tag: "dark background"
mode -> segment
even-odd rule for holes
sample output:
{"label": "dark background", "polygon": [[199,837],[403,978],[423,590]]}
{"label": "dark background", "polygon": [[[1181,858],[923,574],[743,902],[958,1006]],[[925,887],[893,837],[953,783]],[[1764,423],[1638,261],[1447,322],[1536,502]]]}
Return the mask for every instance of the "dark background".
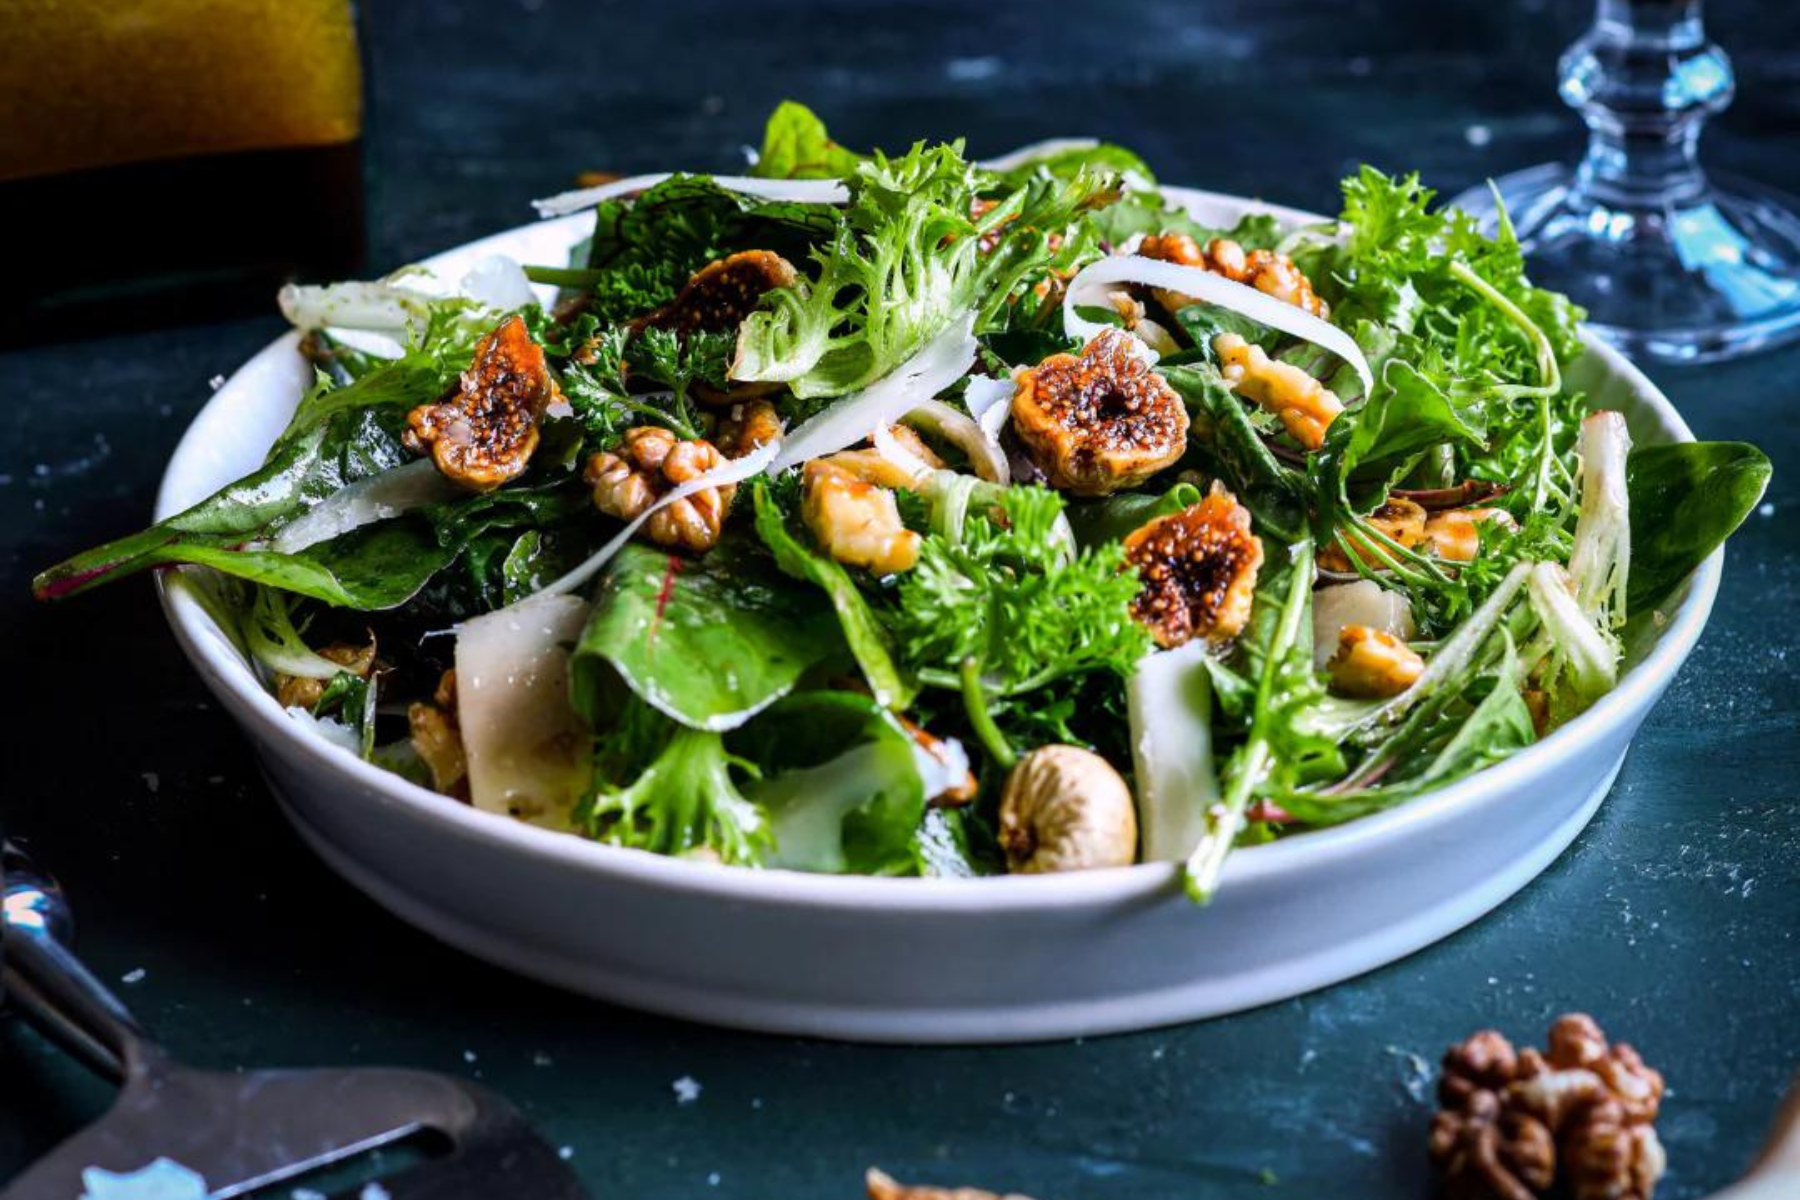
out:
{"label": "dark background", "polygon": [[[624,1012],[500,974],[405,928],[324,870],[282,824],[241,740],[179,656],[143,581],[50,609],[30,606],[28,575],[68,552],[142,525],[163,462],[209,385],[281,330],[272,306],[237,320],[123,336],[84,337],[0,357],[0,607],[7,678],[5,815],[66,881],[85,925],[82,950],[104,979],[145,972],[121,992],[176,1051],[204,1064],[402,1063],[477,1076],[516,1099],[604,1196],[854,1197],[871,1162],[901,1176],[1066,1198],[1422,1196],[1431,1068],[1445,1044],[1484,1024],[1533,1040],[1557,1012],[1586,1008],[1666,1072],[1670,1200],[1707,1194],[1743,1169],[1800,1055],[1800,852],[1795,834],[1800,718],[1789,661],[1800,591],[1798,350],[1724,367],[1652,370],[1702,437],[1757,439],[1778,464],[1765,509],[1733,541],[1718,606],[1701,647],[1642,732],[1610,800],[1571,851],[1506,907],[1441,945],[1330,991],[1195,1026],[1080,1043],[988,1050],[877,1049],[725,1033]],[[1138,147],[1166,179],[1330,209],[1337,179],[1359,161],[1422,171],[1448,194],[1488,174],[1578,152],[1578,130],[1553,96],[1555,55],[1587,21],[1584,4],[1472,2],[962,3],[395,3],[369,5],[371,265],[376,272],[530,218],[526,199],[563,189],[577,170],[731,169],[776,100],[808,101],[854,147],[965,134],[978,155],[1050,135],[1089,133]],[[1707,159],[1800,192],[1800,5],[1715,3],[1712,30],[1735,53],[1743,95],[1706,138]],[[106,1094],[24,1031],[0,1027],[0,1179],[103,1105]],[[671,1083],[687,1075],[703,1086],[698,1103],[678,1107]]]}

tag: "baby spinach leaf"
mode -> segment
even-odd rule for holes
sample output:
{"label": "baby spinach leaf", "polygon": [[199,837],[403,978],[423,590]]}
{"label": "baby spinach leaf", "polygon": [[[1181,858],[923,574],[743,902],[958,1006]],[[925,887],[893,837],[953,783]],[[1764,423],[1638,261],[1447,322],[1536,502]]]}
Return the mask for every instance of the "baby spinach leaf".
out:
{"label": "baby spinach leaf", "polygon": [[616,677],[656,710],[692,729],[724,730],[736,727],[792,689],[804,671],[836,653],[842,644],[836,619],[822,596],[785,578],[741,539],[728,539],[698,561],[637,544],[630,544],[609,564],[572,663],[572,683],[575,707],[595,725],[605,723],[612,680]]}
{"label": "baby spinach leaf", "polygon": [[1092,501],[1076,501],[1069,504],[1066,513],[1078,546],[1088,546],[1120,541],[1150,520],[1175,513],[1202,500],[1204,495],[1194,483],[1180,482],[1163,492],[1123,492]]}
{"label": "baby spinach leaf", "polygon": [[768,864],[799,870],[884,875],[918,874],[920,867],[919,831],[926,799],[910,736],[874,700],[854,693],[817,691],[787,696],[726,741],[731,750],[758,765],[761,777],[743,786],[746,796],[768,812],[776,845]]}
{"label": "baby spinach leaf", "polygon": [[1279,462],[1249,420],[1243,404],[1209,364],[1164,367],[1163,374],[1187,404],[1191,416],[1190,439],[1237,498],[1249,508],[1260,528],[1287,542],[1303,537],[1307,520],[1300,474]]}
{"label": "baby spinach leaf", "polygon": [[214,535],[190,535],[155,548],[132,562],[133,569],[179,563],[206,566],[232,576],[340,606],[366,611],[392,609],[412,598],[432,577],[455,560],[462,547],[441,545],[425,521],[410,515],[365,526],[293,553],[243,548],[233,538]]}
{"label": "baby spinach leaf", "polygon": [[211,557],[285,522],[348,484],[408,461],[393,414],[372,410],[340,410],[279,443],[263,466],[187,509],[145,530],[85,552],[43,572],[32,583],[38,599],[59,599],[134,572],[165,563],[202,561],[186,553]]}
{"label": "baby spinach leaf", "polygon": [[879,705],[894,709],[904,708],[916,694],[917,686],[895,664],[890,637],[876,619],[868,603],[843,565],[806,547],[788,531],[779,508],[770,497],[765,481],[759,480],[754,485],[755,524],[758,535],[774,555],[776,564],[787,576],[819,586],[830,599],[845,639]]}
{"label": "baby spinach leaf", "polygon": [[1636,612],[1661,599],[1724,541],[1758,503],[1773,471],[1769,459],[1753,445],[1734,442],[1696,442],[1634,447],[1627,462],[1631,539],[1631,559],[1627,609]]}

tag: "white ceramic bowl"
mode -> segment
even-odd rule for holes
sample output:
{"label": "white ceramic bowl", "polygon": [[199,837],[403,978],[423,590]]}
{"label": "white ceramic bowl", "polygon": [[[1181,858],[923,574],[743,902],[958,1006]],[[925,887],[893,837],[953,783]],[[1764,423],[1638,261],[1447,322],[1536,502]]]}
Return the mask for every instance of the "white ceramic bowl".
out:
{"label": "white ceramic bowl", "polygon": [[[409,784],[304,731],[287,716],[185,587],[163,587],[163,603],[178,640],[211,689],[253,740],[271,782],[298,831],[334,869],[395,913],[451,944],[510,969],[610,1001],[697,1020],[761,1030],[866,1040],[949,1043],[1036,1040],[1135,1029],[1231,1012],[1319,988],[1397,959],[1481,917],[1544,869],[1589,821],[1615,776],[1629,741],[1698,639],[1716,591],[1721,557],[1715,553],[1665,608],[1669,619],[1608,697],[1539,744],[1482,773],[1396,810],[1232,854],[1217,901],[1201,910],[1181,896],[1174,866],[1158,864],[1063,875],[962,880],[843,877],[720,868],[591,843],[478,811]],[[158,517],[180,510],[260,463],[308,379],[291,335],[276,341],[238,370],[197,417],[173,456],[158,499]],[[1592,342],[1574,377],[1604,407],[1624,409],[1638,441],[1692,440],[1667,398],[1616,352]],[[513,230],[431,260],[450,279],[485,254],[504,252],[524,261],[560,262],[590,222],[581,215]],[[1226,226],[1254,204],[1238,198],[1170,189],[1203,220]]]}

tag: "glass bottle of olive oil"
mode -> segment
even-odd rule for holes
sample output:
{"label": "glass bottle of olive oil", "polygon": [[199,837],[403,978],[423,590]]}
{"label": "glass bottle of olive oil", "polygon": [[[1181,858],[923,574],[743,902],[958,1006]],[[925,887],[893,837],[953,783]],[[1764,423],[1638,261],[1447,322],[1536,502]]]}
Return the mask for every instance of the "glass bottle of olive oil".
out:
{"label": "glass bottle of olive oil", "polygon": [[363,251],[362,74],[352,0],[0,0],[0,222],[8,248],[0,290],[0,343],[33,342],[107,331],[120,323],[167,322],[218,314],[255,299],[266,303],[274,284],[293,275],[340,276],[356,271]]}

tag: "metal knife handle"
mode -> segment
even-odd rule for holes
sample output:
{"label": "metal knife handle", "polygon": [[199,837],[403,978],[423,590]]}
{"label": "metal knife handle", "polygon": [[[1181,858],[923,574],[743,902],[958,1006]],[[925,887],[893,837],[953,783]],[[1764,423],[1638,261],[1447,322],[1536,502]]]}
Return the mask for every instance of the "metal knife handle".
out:
{"label": "metal knife handle", "polygon": [[9,841],[0,845],[0,995],[43,1033],[102,1074],[120,1082],[139,1071],[160,1053],[124,1005],[75,957],[68,945],[74,927],[68,907],[56,882],[41,872],[19,847]]}

